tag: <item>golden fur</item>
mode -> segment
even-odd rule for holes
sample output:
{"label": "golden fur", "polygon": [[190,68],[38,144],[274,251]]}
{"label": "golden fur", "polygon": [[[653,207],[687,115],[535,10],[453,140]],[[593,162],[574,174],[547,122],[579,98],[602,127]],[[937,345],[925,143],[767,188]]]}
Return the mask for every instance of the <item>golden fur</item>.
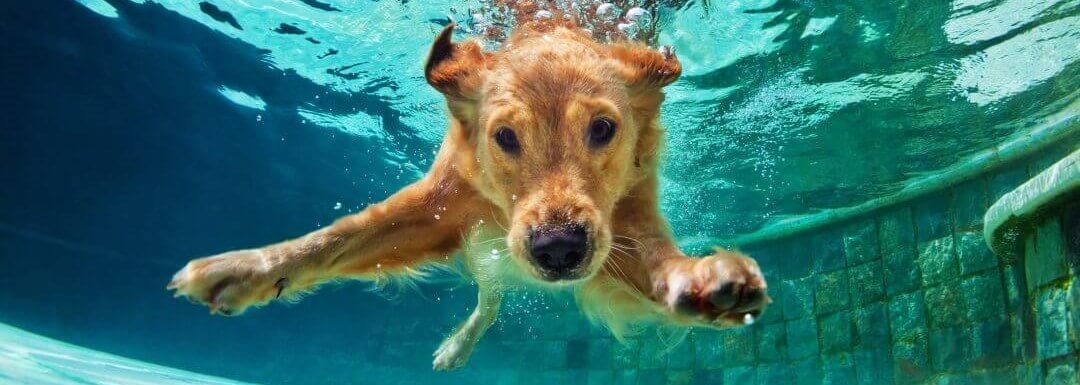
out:
{"label": "golden fur", "polygon": [[[542,21],[524,24],[497,52],[485,52],[477,42],[452,43],[453,24],[435,40],[425,71],[428,82],[446,96],[451,122],[433,166],[426,176],[383,201],[304,237],[256,249],[235,251],[192,261],[176,274],[168,288],[210,307],[212,313],[233,315],[280,298],[292,298],[326,281],[342,278],[376,279],[460,255],[480,286],[479,303],[472,316],[436,350],[435,369],[451,369],[463,365],[482,334],[494,320],[503,290],[523,282],[547,291],[569,286],[574,291],[584,312],[619,335],[628,323],[649,319],[670,324],[721,327],[737,326],[752,320],[770,301],[765,293],[766,284],[755,262],[735,252],[719,250],[705,258],[689,258],[679,250],[658,207],[658,159],[663,133],[658,123],[663,87],[677,79],[681,66],[670,49],[657,50],[630,43],[600,44],[569,22]],[[591,249],[580,278],[547,282],[531,262],[526,247],[528,230],[547,223],[587,223]],[[609,145],[595,148],[586,143],[587,131],[596,117],[608,119],[618,127]],[[503,150],[492,140],[497,130],[509,127],[517,134],[521,151],[515,154]]]}

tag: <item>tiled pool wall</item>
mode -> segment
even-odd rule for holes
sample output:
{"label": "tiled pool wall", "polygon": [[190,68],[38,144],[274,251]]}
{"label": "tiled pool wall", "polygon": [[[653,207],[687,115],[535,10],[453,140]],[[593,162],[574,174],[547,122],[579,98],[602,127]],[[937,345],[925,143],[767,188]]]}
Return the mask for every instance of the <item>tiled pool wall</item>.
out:
{"label": "tiled pool wall", "polygon": [[678,384],[1009,384],[1079,384],[1080,314],[1080,205],[1057,208],[1020,232],[1023,246],[1002,255],[992,253],[983,237],[982,216],[993,202],[1068,153],[1068,145],[997,168],[932,195],[883,208],[850,221],[742,249],[759,260],[769,282],[774,303],[753,326],[724,330],[695,329],[679,344],[672,343],[666,334],[652,328],[621,343],[604,331],[587,324],[568,295],[543,298],[538,294],[510,294],[496,325],[480,345],[466,370],[492,377],[499,383]]}
{"label": "tiled pool wall", "polygon": [[[1063,206],[1020,232],[1022,246],[1004,255],[994,255],[986,245],[981,222],[988,205],[1048,164],[1042,159],[965,182],[939,194],[885,209],[870,216],[764,247],[747,249],[765,268],[776,304],[758,324],[746,331],[724,331],[721,335],[744,333],[756,358],[750,366],[737,369],[758,376],[744,379],[761,384],[932,384],[943,383],[984,384],[1080,384],[1077,374],[1080,320],[1080,287],[1077,251],[1080,233],[1080,206]],[[724,377],[733,369],[723,367]],[[698,340],[710,333],[699,333]]]}

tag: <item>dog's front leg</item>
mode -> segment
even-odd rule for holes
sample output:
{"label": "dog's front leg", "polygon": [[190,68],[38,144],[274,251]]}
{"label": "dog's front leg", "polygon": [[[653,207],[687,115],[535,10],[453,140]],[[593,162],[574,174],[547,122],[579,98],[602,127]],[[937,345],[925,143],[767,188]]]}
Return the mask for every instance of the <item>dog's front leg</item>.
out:
{"label": "dog's front leg", "polygon": [[195,302],[209,306],[213,314],[236,315],[253,306],[259,306],[279,298],[288,298],[312,289],[320,283],[339,278],[373,278],[405,271],[426,261],[452,254],[461,244],[461,230],[471,218],[477,204],[475,193],[451,173],[434,173],[398,192],[383,202],[369,206],[361,212],[339,219],[332,225],[296,239],[260,248],[235,251],[191,261],[174,276],[167,288],[176,290],[176,296],[184,296]]}
{"label": "dog's front leg", "polygon": [[613,253],[620,254],[617,258],[608,258],[603,275],[622,282],[652,302],[665,320],[671,323],[727,327],[742,325],[753,321],[771,301],[766,292],[766,282],[756,261],[736,251],[717,249],[713,254],[703,257],[689,257],[679,249],[668,230],[668,226],[657,208],[654,182],[645,186],[620,203],[614,221]]}
{"label": "dog's front leg", "polygon": [[503,283],[500,271],[505,268],[504,263],[513,263],[507,260],[508,256],[503,256],[496,252],[489,252],[479,245],[490,246],[491,242],[506,237],[494,229],[477,226],[469,237],[463,255],[465,266],[478,285],[477,304],[470,316],[449,336],[443,341],[434,353],[433,369],[438,370],[452,370],[463,366],[468,360],[477,344],[486,331],[496,320],[502,299]]}
{"label": "dog's front leg", "polygon": [[755,261],[737,252],[719,249],[709,256],[701,257],[690,257],[683,254],[671,241],[642,239],[636,251],[627,246],[621,252],[634,256],[630,258],[612,258],[606,263],[604,275],[622,282],[654,304],[654,308],[666,322],[676,324],[690,324],[717,327],[739,326],[753,322],[771,300],[766,293],[766,283]]}
{"label": "dog's front leg", "polygon": [[448,337],[443,341],[434,353],[433,369],[438,370],[451,370],[462,367],[468,360],[480,339],[489,327],[493,324],[497,317],[502,297],[497,287],[481,284],[478,291],[478,303],[468,319],[463,323]]}

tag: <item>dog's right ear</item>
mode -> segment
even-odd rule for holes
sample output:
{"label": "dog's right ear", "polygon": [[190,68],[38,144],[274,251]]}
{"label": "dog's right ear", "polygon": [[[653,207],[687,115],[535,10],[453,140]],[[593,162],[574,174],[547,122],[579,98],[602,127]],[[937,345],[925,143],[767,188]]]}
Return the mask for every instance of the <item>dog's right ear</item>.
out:
{"label": "dog's right ear", "polygon": [[472,101],[477,100],[482,80],[482,73],[486,68],[488,61],[488,56],[477,42],[471,41],[455,44],[452,40],[455,24],[450,22],[435,39],[425,66],[425,76],[428,83],[445,95],[452,106],[458,102]]}

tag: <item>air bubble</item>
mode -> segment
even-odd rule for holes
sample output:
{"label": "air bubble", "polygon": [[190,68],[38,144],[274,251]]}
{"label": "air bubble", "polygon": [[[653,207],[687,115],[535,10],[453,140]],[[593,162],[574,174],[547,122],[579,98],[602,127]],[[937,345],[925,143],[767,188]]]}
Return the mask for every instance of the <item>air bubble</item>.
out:
{"label": "air bubble", "polygon": [[625,18],[628,21],[632,22],[647,21],[649,16],[649,12],[643,8],[639,7],[634,7],[627,11]]}
{"label": "air bubble", "polygon": [[616,8],[614,4],[610,3],[603,3],[596,8],[595,14],[605,21],[612,21],[618,17]]}

